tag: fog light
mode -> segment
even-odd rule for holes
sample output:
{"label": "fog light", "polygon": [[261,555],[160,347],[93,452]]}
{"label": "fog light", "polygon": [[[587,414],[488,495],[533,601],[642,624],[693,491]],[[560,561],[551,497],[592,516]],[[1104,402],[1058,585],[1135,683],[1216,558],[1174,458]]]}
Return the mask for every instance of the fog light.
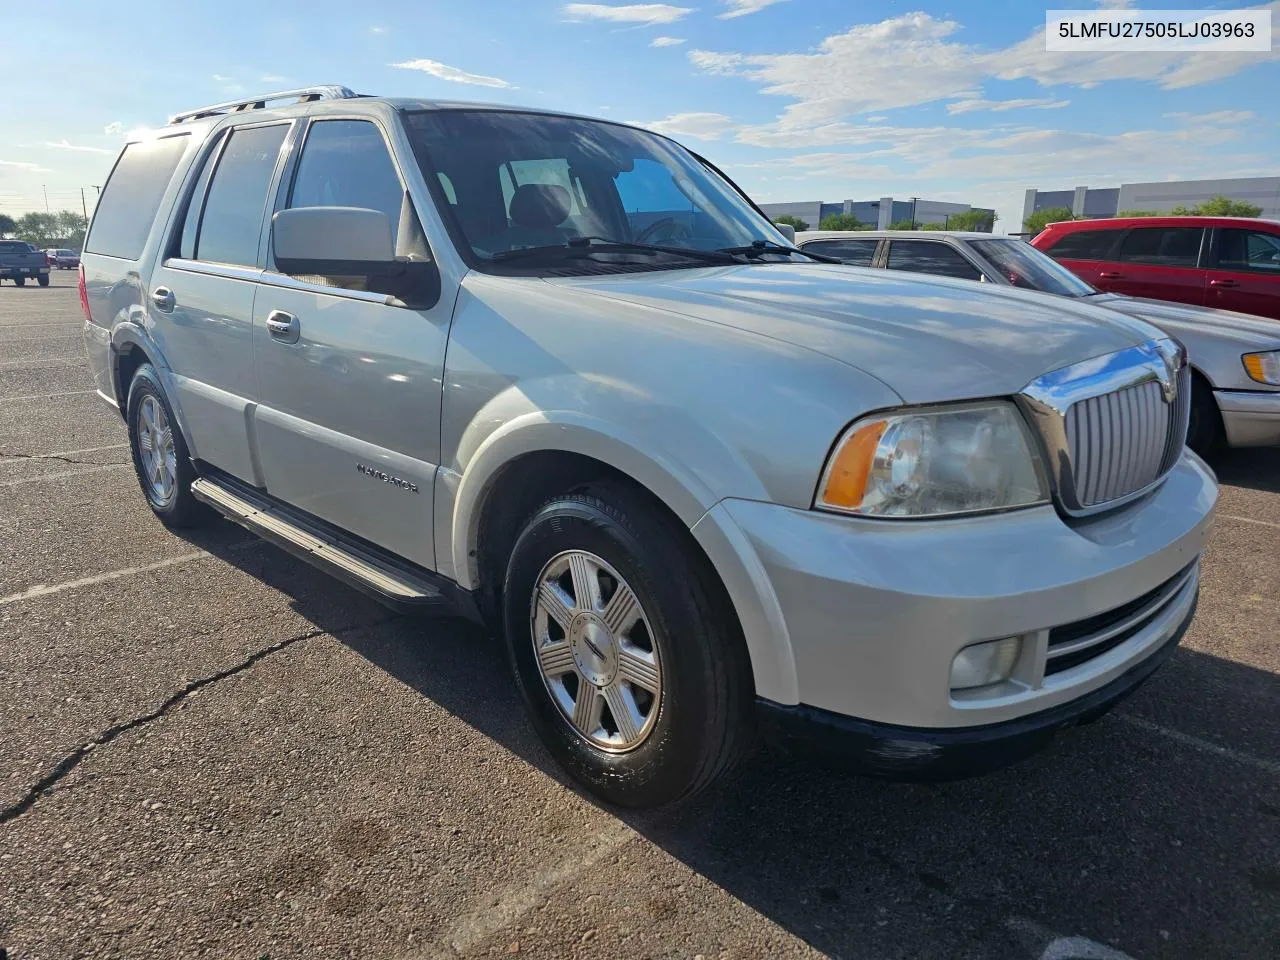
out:
{"label": "fog light", "polygon": [[961,650],[956,656],[951,667],[950,684],[952,690],[963,690],[995,684],[1008,679],[1018,658],[1022,641],[1018,636],[971,645]]}

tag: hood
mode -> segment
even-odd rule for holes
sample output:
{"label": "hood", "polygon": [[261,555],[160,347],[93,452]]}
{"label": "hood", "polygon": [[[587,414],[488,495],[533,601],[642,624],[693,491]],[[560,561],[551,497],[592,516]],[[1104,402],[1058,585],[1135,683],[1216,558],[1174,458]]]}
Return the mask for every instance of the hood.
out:
{"label": "hood", "polygon": [[1280,349],[1280,321],[1237,312],[1109,293],[1089,298],[1088,302],[1126,313],[1160,327],[1170,334],[1179,337],[1210,334],[1222,339],[1229,339],[1254,349]]}
{"label": "hood", "polygon": [[596,296],[635,303],[737,328],[806,348],[850,365],[886,383],[908,403],[925,403],[1013,394],[1044,373],[1089,358],[1111,353],[1161,335],[1157,330],[1130,317],[1060,297],[969,281],[836,265],[780,263],[558,279],[547,281]]}

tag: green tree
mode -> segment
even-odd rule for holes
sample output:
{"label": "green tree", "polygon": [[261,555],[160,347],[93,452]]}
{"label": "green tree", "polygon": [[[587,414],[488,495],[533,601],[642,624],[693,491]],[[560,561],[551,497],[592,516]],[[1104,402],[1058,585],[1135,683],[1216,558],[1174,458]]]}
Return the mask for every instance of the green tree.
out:
{"label": "green tree", "polygon": [[943,231],[948,229],[948,223],[940,223],[933,222],[929,223],[921,224],[921,229],[925,231]]}
{"label": "green tree", "polygon": [[84,236],[88,223],[82,213],[72,210],[63,210],[55,214],[56,222],[60,240],[70,247],[79,248],[83,245]]}
{"label": "green tree", "polygon": [[1116,216],[1122,218],[1154,217],[1163,215],[1159,211],[1147,210],[1122,210],[1117,212]]}
{"label": "green tree", "polygon": [[18,227],[13,217],[6,214],[0,214],[0,237],[14,233]]}
{"label": "green tree", "polygon": [[797,231],[807,231],[809,228],[809,224],[801,218],[790,215],[785,215],[773,219],[775,224],[789,225]]}
{"label": "green tree", "polygon": [[997,218],[994,213],[983,210],[972,209],[964,212],[948,215],[946,222],[946,229],[961,231],[991,232]]}
{"label": "green tree", "polygon": [[58,231],[57,217],[53,214],[34,212],[30,212],[19,218],[14,231],[18,238],[40,247],[49,247],[59,238]]}
{"label": "green tree", "polygon": [[1050,223],[1062,221],[1068,221],[1074,219],[1070,210],[1065,207],[1055,207],[1036,211],[1024,220],[1024,229],[1029,233],[1038,234]]}
{"label": "green tree", "polygon": [[890,223],[888,229],[891,230],[911,230],[916,229],[916,225],[911,219],[905,219]]}
{"label": "green tree", "polygon": [[1221,216],[1258,217],[1262,211],[1261,207],[1247,202],[1234,200],[1224,195],[1217,195],[1189,209],[1182,205],[1175,206],[1169,215],[1176,216]]}
{"label": "green tree", "polygon": [[862,223],[852,214],[831,214],[821,219],[819,226],[821,230],[846,231],[851,231],[863,229]]}

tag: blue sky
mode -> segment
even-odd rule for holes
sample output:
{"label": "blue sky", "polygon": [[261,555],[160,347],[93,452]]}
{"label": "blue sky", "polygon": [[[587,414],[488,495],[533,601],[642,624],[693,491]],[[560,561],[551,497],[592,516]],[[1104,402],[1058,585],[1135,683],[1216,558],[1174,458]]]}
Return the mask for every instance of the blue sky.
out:
{"label": "blue sky", "polygon": [[[0,94],[7,115],[0,127],[0,213],[43,209],[46,188],[52,209],[79,206],[80,188],[102,183],[128,130],[156,125],[173,112],[236,96],[316,83],[341,83],[367,93],[529,104],[641,123],[674,136],[718,163],[759,201],[862,199],[911,195],[997,207],[1002,230],[1017,229],[1024,188],[1060,189],[1147,180],[1280,174],[1277,49],[1268,54],[1048,54],[1043,43],[1044,6],[1018,0],[673,0],[667,3],[566,3],[561,0],[306,0],[187,0],[46,0],[8,34]],[[1158,0],[1154,7],[1243,6]],[[1280,28],[1280,0],[1269,5]],[[1052,7],[1095,6],[1056,0]]]}

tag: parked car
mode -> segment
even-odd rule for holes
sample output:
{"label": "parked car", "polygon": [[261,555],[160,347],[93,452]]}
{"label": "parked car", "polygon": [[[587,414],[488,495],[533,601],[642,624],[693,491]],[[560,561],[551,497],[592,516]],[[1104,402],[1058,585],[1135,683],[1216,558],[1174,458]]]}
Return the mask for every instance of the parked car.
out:
{"label": "parked car", "polygon": [[1121,218],[1051,223],[1030,242],[1100,289],[1135,296],[1232,310],[1280,320],[1280,221],[1235,217],[1158,217],[1154,218]]}
{"label": "parked car", "polygon": [[55,251],[52,249],[46,249],[43,251],[46,264],[53,266],[55,262]]}
{"label": "parked car", "polygon": [[197,522],[204,504],[397,608],[473,614],[502,635],[526,710],[554,756],[591,790],[618,804],[662,804],[707,786],[744,751],[758,725],[777,741],[855,759],[864,770],[888,776],[960,776],[1014,761],[1125,697],[1169,656],[1192,619],[1217,490],[1211,471],[1183,445],[1191,393],[1184,351],[1155,327],[1108,310],[999,287],[850,269],[796,251],[728,180],[670,139],[622,124],[529,109],[365,97],[327,86],[192,110],[125,146],[102,193],[81,261],[86,344],[99,391],[124,417],[141,490],[155,514],[174,528]]}
{"label": "parked car", "polygon": [[1157,326],[1186,346],[1192,371],[1192,400],[1189,443],[1202,453],[1211,453],[1224,444],[1241,447],[1280,444],[1280,328],[1271,321],[1244,314],[1099,291],[1047,255],[1021,240],[984,233],[942,232],[825,232],[804,232],[797,236],[798,246],[858,265],[943,275],[1066,296],[1119,311]]}
{"label": "parked car", "polygon": [[54,249],[46,252],[51,256],[51,264],[58,269],[69,270],[73,270],[78,268],[80,264],[80,256],[78,252],[68,249]]}
{"label": "parked car", "polygon": [[35,279],[40,286],[49,286],[49,268],[42,253],[30,244],[19,240],[0,240],[0,280],[11,280],[16,286],[23,287],[28,279]]}

